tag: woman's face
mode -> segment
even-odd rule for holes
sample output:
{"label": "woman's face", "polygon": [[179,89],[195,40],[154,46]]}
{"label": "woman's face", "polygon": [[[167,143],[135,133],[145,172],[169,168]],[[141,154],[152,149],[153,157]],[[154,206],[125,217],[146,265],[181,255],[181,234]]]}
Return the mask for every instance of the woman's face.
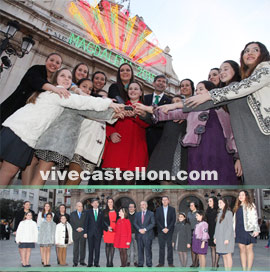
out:
{"label": "woman's face", "polygon": [[46,218],[47,221],[50,222],[52,221],[52,216],[51,215],[47,215]]}
{"label": "woman's face", "polygon": [[109,199],[108,201],[108,205],[109,209],[113,209],[113,205],[114,203],[112,199]]}
{"label": "woman's face", "polygon": [[260,52],[260,48],[257,43],[253,43],[249,45],[248,45],[244,51],[243,57],[243,61],[245,65],[249,66],[253,66],[256,62],[261,53]]}
{"label": "woman's face", "polygon": [[214,202],[212,198],[209,198],[208,200],[208,204],[210,208],[213,208],[214,206]]}
{"label": "woman's face", "polygon": [[61,222],[61,223],[65,224],[67,221],[66,217],[64,216],[62,216],[60,220]]}
{"label": "woman's face", "polygon": [[32,213],[27,213],[26,218],[26,220],[31,220],[32,218]]}
{"label": "woman's face", "polygon": [[219,71],[215,69],[211,70],[210,70],[208,77],[209,82],[210,80],[216,87],[219,83],[220,82]]}
{"label": "woman's face", "polygon": [[66,210],[65,206],[60,206],[59,210],[61,214],[65,214],[65,210]]}
{"label": "woman's face", "polygon": [[189,97],[192,96],[192,92],[191,83],[189,80],[185,80],[181,82],[180,87],[180,91],[181,95],[185,95],[185,97]]}
{"label": "woman's face", "polygon": [[65,69],[66,70],[62,70],[58,75],[57,80],[57,84],[61,86],[62,86],[67,89],[71,86],[72,80],[72,75],[70,71]]}
{"label": "woman's face", "polygon": [[230,64],[225,62],[225,63],[222,64],[220,68],[220,80],[225,83],[229,83],[233,77],[234,77],[235,73],[231,65]]}
{"label": "woman's face", "polygon": [[241,191],[239,194],[239,198],[240,202],[243,202],[241,203],[245,202],[246,198],[245,192]]}
{"label": "woman's face", "polygon": [[95,74],[95,75],[93,79],[93,86],[94,90],[99,90],[103,89],[104,85],[105,87],[106,80],[104,75],[100,73],[99,73]]}
{"label": "woman's face", "polygon": [[122,82],[126,82],[125,83],[130,81],[132,76],[132,72],[130,67],[128,66],[130,65],[123,65],[120,69],[120,80],[121,78]]}
{"label": "woman's face", "polygon": [[129,85],[128,92],[128,97],[131,98],[129,99],[134,101],[139,100],[139,99],[142,95],[142,92],[139,85],[136,83],[132,83]]}
{"label": "woman's face", "polygon": [[218,203],[219,208],[222,210],[224,209],[225,205],[225,203],[221,200],[219,200]]}
{"label": "woman's face", "polygon": [[119,213],[120,218],[124,218],[124,213],[122,209],[121,210],[120,208]]}
{"label": "woman's face", "polygon": [[196,95],[203,94],[209,93],[208,92],[208,90],[206,89],[204,84],[203,83],[199,83],[198,85],[197,83],[196,90]]}
{"label": "woman's face", "polygon": [[181,213],[179,216],[179,221],[181,222],[185,220],[185,218]]}
{"label": "woman's face", "polygon": [[78,66],[75,72],[75,77],[77,81],[78,81],[83,78],[87,78],[88,72],[88,67],[86,65],[82,64]]}
{"label": "woman's face", "polygon": [[196,213],[196,218],[198,222],[201,222],[203,217],[203,216],[198,213]]}
{"label": "woman's face", "polygon": [[47,213],[50,209],[50,205],[48,204],[47,203],[44,207],[44,208]]}
{"label": "woman's face", "polygon": [[51,74],[52,73],[56,72],[60,68],[62,64],[62,60],[61,60],[60,56],[56,55],[52,55],[46,60],[45,64],[47,72],[48,70]]}
{"label": "woman's face", "polygon": [[93,86],[92,81],[88,80],[84,80],[79,86],[80,89],[85,93],[89,95],[91,94]]}

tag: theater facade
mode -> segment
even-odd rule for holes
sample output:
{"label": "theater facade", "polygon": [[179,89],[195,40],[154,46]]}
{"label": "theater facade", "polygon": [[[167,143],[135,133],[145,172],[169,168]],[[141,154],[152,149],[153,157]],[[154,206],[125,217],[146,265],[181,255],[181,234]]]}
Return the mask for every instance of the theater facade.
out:
{"label": "theater facade", "polygon": [[[17,20],[20,24],[20,29],[10,41],[14,48],[19,47],[23,36],[32,35],[35,44],[30,53],[21,58],[14,56],[9,57],[13,66],[1,73],[1,86],[0,103],[14,91],[23,75],[30,66],[37,64],[44,64],[47,55],[52,52],[59,52],[63,58],[63,66],[73,68],[78,62],[84,62],[88,64],[91,74],[98,70],[104,71],[108,77],[108,81],[105,87],[106,91],[112,82],[116,82],[116,72],[119,66],[124,62],[130,63],[134,70],[135,78],[143,84],[145,93],[151,93],[153,89],[152,84],[154,76],[162,73],[166,75],[169,81],[167,93],[173,95],[179,90],[179,80],[173,68],[169,45],[163,49],[159,47],[158,37],[156,37],[150,27],[144,19],[138,15],[133,15],[120,4],[115,1],[102,0],[98,1],[68,0],[53,0],[49,1],[37,0],[13,1],[1,0],[1,30],[4,31],[9,20]],[[1,56],[7,55],[5,51]],[[3,32],[0,37],[4,38]]]}

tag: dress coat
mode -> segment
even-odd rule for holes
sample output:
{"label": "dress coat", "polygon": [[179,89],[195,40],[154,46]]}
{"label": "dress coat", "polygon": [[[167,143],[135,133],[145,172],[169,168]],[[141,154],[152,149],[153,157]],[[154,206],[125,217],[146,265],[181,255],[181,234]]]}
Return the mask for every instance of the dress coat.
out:
{"label": "dress coat", "polygon": [[132,243],[131,242],[132,237],[131,234],[131,224],[129,219],[123,218],[124,219],[119,218],[117,221],[115,229],[114,246],[116,248],[129,248],[131,244],[127,245],[127,243]]}
{"label": "dress coat", "polygon": [[[102,167],[105,168],[119,168],[124,171],[126,170],[135,171],[136,167],[147,167],[148,161],[148,155],[146,141],[146,132],[145,130],[149,125],[136,116],[137,117],[127,117],[123,119],[118,120],[114,127],[110,126],[107,126],[107,137],[109,137],[112,133],[117,132],[121,135],[121,141],[118,143],[114,143],[109,140],[109,141],[105,148]],[[131,101],[127,101],[126,105],[132,105]]]}
{"label": "dress coat", "polygon": [[55,244],[55,239],[56,223],[53,221],[49,222],[46,220],[41,223],[38,235],[38,244]]}
{"label": "dress coat", "polygon": [[55,238],[55,244],[58,245],[63,246],[68,245],[73,243],[72,233],[73,233],[71,225],[67,222],[66,223],[66,224],[68,232],[68,244],[65,244],[65,233],[66,227],[65,229],[65,224],[61,223],[60,223],[56,225]]}
{"label": "dress coat", "polygon": [[174,229],[172,240],[174,244],[174,248],[179,252],[186,252],[190,250],[191,249],[187,248],[187,244],[190,244],[191,246],[191,227],[189,223],[183,222],[177,222]]}
{"label": "dress coat", "polygon": [[[235,242],[233,224],[233,216],[231,211],[227,210],[224,218],[220,224],[220,219],[222,215],[222,211],[219,212],[218,215],[215,229],[214,238],[215,240],[216,238],[216,252],[219,253],[233,253],[234,251]],[[229,242],[226,246],[224,243],[225,240],[229,240]]]}
{"label": "dress coat", "polygon": [[20,83],[14,92],[5,100],[1,103],[0,108],[0,112],[1,124],[11,115],[17,110],[25,105],[28,98],[36,91],[41,92],[45,92],[42,90],[42,86],[47,83],[49,83],[47,79],[47,71],[45,65],[35,65],[30,67],[26,73],[23,77]]}
{"label": "dress coat", "polygon": [[17,229],[16,233],[16,237],[15,239],[16,243],[37,243],[38,239],[38,231],[37,224],[35,221],[26,219],[26,220],[21,221]]}

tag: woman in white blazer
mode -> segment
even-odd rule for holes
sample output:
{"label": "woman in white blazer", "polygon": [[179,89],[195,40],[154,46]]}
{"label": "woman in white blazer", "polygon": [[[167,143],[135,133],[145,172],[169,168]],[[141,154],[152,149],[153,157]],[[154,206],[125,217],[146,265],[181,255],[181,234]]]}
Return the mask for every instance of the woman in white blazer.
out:
{"label": "woman in white blazer", "polygon": [[63,266],[66,266],[67,264],[66,262],[67,246],[73,243],[72,234],[72,229],[71,225],[67,222],[67,219],[65,215],[62,215],[60,219],[60,223],[56,225],[55,239],[55,243],[57,248],[59,264]]}
{"label": "woman in white blazer", "polygon": [[20,223],[16,232],[16,236],[15,241],[19,244],[19,248],[21,248],[21,255],[22,267],[30,267],[29,261],[31,253],[31,249],[36,247],[35,246],[35,242],[36,244],[38,240],[38,231],[37,224],[36,222],[32,220],[32,213],[28,211],[25,215],[24,220],[20,222]]}
{"label": "woman in white blazer", "polygon": [[258,219],[256,207],[247,191],[240,191],[234,207],[234,216],[233,225],[235,232],[235,241],[238,245],[240,250],[240,254],[241,262],[243,270],[251,270],[253,263],[254,258],[253,245],[255,243],[257,243],[256,237],[260,234],[260,228],[258,224]]}
{"label": "woman in white blazer", "polygon": [[[74,94],[70,94],[69,98],[65,99],[61,98],[56,94],[48,92],[44,92],[37,95],[36,92],[31,96],[27,105],[17,111],[12,115],[2,124],[5,127],[0,132],[1,145],[0,158],[4,160],[0,172],[0,185],[8,185],[20,168],[24,169],[31,164],[33,157],[34,149],[38,139],[54,120],[61,115],[65,107],[82,110],[87,110],[104,111],[110,107],[118,111],[120,110],[121,106],[114,103],[110,99],[82,96]],[[53,81],[54,84],[68,89],[71,85],[72,77],[71,73],[68,69],[64,68],[56,72]],[[51,169],[44,169],[45,171]]]}

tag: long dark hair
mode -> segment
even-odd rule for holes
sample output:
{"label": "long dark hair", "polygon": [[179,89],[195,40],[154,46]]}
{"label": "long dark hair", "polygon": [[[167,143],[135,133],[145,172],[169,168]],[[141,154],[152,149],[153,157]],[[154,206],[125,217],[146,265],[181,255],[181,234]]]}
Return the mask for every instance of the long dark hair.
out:
{"label": "long dark hair", "polygon": [[225,205],[222,211],[222,214],[220,218],[219,223],[220,223],[224,220],[227,210],[229,210],[229,207],[227,199],[223,197],[222,196],[219,200],[223,201],[223,202]]}
{"label": "long dark hair", "polygon": [[238,63],[232,60],[227,60],[222,63],[222,64],[227,63],[231,66],[234,72],[234,75],[232,79],[226,84],[225,82],[221,82],[220,85],[220,87],[224,87],[229,84],[233,82],[240,82],[241,80],[240,65],[239,67]]}
{"label": "long dark hair", "polygon": [[[258,64],[264,61],[269,61],[270,59],[270,55],[268,50],[265,45],[259,42],[255,42],[254,41],[247,43],[241,53],[240,58],[240,62],[241,66],[240,67],[241,75],[242,79],[244,79],[250,76]],[[250,44],[257,44],[260,49],[260,54],[256,62],[252,67],[248,67],[247,64],[246,66],[243,60],[243,57],[245,50]]]}
{"label": "long dark hair", "polygon": [[80,65],[82,65],[86,66],[88,71],[87,74],[86,78],[90,77],[89,76],[89,69],[88,65],[82,62],[80,63],[78,63],[74,68],[72,71],[72,82],[76,84],[77,84],[78,81],[77,80],[75,76],[76,71]]}
{"label": "long dark hair", "polygon": [[[94,79],[97,74],[101,74],[104,75],[105,81],[104,86],[105,86],[107,82],[107,78],[106,74],[102,71],[97,71],[93,73],[91,79],[94,84]],[[94,89],[94,85],[93,87],[93,91],[95,92],[100,91],[98,90],[95,91]]]}
{"label": "long dark hair", "polygon": [[182,82],[186,80],[190,82],[191,87],[192,91],[192,97],[194,94],[195,88],[194,83],[191,79],[185,78],[187,79],[184,79],[180,81],[180,85],[179,86],[181,90],[181,86]]}
{"label": "long dark hair", "polygon": [[198,84],[199,84],[199,83],[204,84],[205,88],[209,91],[215,88],[216,88],[215,84],[210,81],[202,80],[204,81],[200,81]]}
{"label": "long dark hair", "polygon": [[114,202],[114,199],[112,197],[108,197],[107,199],[106,206],[104,211],[104,215],[106,218],[109,214],[110,210],[108,206],[108,201],[111,200],[113,201],[113,210],[116,210]]}
{"label": "long dark hair", "polygon": [[134,81],[134,72],[132,66],[128,63],[122,63],[118,69],[117,74],[117,81],[116,83],[118,87],[120,94],[120,96],[124,99],[125,103],[128,99],[127,90],[126,92],[125,87],[123,83],[122,82],[120,75],[120,71],[122,67],[122,66],[127,65],[130,67],[131,71],[131,78],[129,82],[129,84]]}
{"label": "long dark hair", "polygon": [[211,208],[208,204],[208,207],[206,211],[206,214],[212,212],[213,210],[217,211],[218,209],[218,199],[214,196],[210,196],[209,199],[212,199],[214,204],[213,208]]}
{"label": "long dark hair", "polygon": [[50,203],[49,204],[48,202],[44,204],[42,211],[42,219],[44,217],[45,213],[45,206],[48,205],[50,206],[50,208],[48,212],[49,213],[50,212],[51,214],[52,210]]}

